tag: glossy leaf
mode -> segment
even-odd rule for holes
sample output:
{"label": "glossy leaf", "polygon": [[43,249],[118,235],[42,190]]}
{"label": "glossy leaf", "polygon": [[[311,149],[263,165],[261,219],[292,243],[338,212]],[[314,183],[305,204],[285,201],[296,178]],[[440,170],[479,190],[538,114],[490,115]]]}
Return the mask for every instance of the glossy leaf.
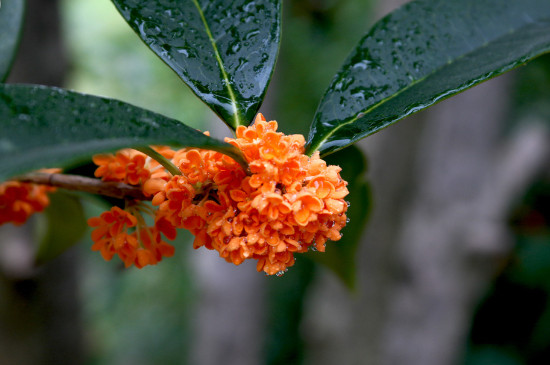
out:
{"label": "glossy leaf", "polygon": [[44,213],[37,216],[39,220],[38,226],[41,227],[38,241],[40,242],[35,257],[36,264],[42,264],[55,258],[73,246],[80,240],[87,229],[86,221],[81,202],[76,196],[61,192],[57,192],[49,195],[50,199],[50,204],[46,209]]}
{"label": "glossy leaf", "polygon": [[164,0],[112,0],[124,18],[145,43],[169,66],[176,72],[184,82],[232,128],[251,123],[261,104],[275,64],[280,37],[281,0],[257,0],[253,1],[241,0],[230,1],[216,0],[188,0],[184,1]]}
{"label": "glossy leaf", "polygon": [[25,0],[4,0],[0,2],[0,82],[5,80],[9,71],[17,48],[20,32],[22,27],[25,4]]}
{"label": "glossy leaf", "polygon": [[543,53],[550,51],[550,0],[417,0],[406,5],[379,21],[360,42],[333,80],[320,103],[310,130],[308,142],[308,154],[320,149],[322,154],[328,154],[342,148],[434,103],[507,71]]}
{"label": "glossy leaf", "polygon": [[342,230],[343,237],[338,241],[326,243],[326,253],[309,252],[307,255],[313,260],[328,267],[351,289],[355,289],[356,279],[356,256],[362,233],[369,215],[372,203],[369,184],[365,180],[365,174],[367,167],[367,162],[361,150],[353,146],[337,152],[325,158],[327,164],[334,165],[339,165],[342,169],[341,173],[342,178],[348,182],[349,195],[345,198],[349,203],[347,214],[349,221],[347,225]]}
{"label": "glossy leaf", "polygon": [[239,151],[231,145],[209,137],[200,132],[177,121],[117,100],[82,94],[52,87],[25,85],[0,84],[0,181],[17,174],[45,167],[65,167],[88,158],[95,153],[123,148],[162,144],[166,145],[198,147],[219,151],[232,157],[239,162],[243,161]]}

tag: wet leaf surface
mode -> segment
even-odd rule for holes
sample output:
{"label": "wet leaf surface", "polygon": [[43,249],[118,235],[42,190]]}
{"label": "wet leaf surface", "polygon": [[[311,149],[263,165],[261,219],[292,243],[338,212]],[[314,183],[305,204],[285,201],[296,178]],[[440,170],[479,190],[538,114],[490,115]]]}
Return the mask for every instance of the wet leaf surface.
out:
{"label": "wet leaf surface", "polygon": [[406,5],[379,21],[359,43],[335,77],[325,94],[317,110],[308,138],[308,153],[320,149],[322,155],[331,153],[373,133],[407,116],[423,109],[443,99],[516,67],[541,54],[550,51],[550,1],[544,0],[501,1],[497,0],[417,0]]}
{"label": "wet leaf surface", "polygon": [[236,159],[240,159],[240,152],[233,146],[209,137],[198,131],[185,125],[178,121],[144,109],[116,100],[73,92],[57,88],[41,86],[0,84],[0,181],[14,175],[45,167],[66,167],[90,158],[93,154],[132,146],[161,145],[198,147],[220,151]]}
{"label": "wet leaf surface", "polygon": [[281,2],[277,0],[257,0],[253,1],[239,0],[228,2],[220,0],[189,0],[185,1],[163,0],[112,0],[126,21],[149,47],[170,67],[174,70],[183,81],[232,128],[251,123],[262,101],[274,67],[279,46],[280,34]]}
{"label": "wet leaf surface", "polygon": [[16,52],[19,39],[20,32],[23,22],[25,4],[25,0],[5,0],[0,2],[0,81],[4,81],[6,78],[10,69],[14,56]]}

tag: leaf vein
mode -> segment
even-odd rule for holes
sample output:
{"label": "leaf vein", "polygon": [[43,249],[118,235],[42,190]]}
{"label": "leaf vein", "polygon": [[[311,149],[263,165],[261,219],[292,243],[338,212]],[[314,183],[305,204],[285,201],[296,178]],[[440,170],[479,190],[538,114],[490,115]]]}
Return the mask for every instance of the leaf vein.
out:
{"label": "leaf vein", "polygon": [[231,86],[231,84],[222,59],[220,53],[218,49],[216,40],[213,36],[209,26],[204,15],[204,13],[197,0],[192,0],[199,13],[202,22],[205,28],[205,30],[213,48],[215,56],[224,80],[233,108],[233,114],[235,118],[236,127],[242,124],[241,123],[238,111],[236,97],[234,91]]}

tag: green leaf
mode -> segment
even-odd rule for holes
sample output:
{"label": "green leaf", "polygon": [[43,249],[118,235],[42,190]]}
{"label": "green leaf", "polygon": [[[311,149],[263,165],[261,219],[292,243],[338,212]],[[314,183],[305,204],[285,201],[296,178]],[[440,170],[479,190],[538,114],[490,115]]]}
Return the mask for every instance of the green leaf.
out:
{"label": "green leaf", "polygon": [[277,0],[236,1],[209,0],[168,1],[164,0],[112,0],[124,18],[145,43],[211,108],[233,129],[240,125],[247,125],[251,123],[262,101],[272,74],[278,51],[281,28],[281,2]]}
{"label": "green leaf", "polygon": [[22,27],[25,4],[25,0],[5,0],[0,2],[0,82],[3,82],[6,78],[10,69],[18,44],[20,32]]}
{"label": "green leaf", "polygon": [[161,144],[165,145],[195,147],[215,150],[230,156],[243,165],[246,165],[239,150],[228,144],[209,137],[200,132],[177,121],[147,110],[116,100],[72,92],[58,88],[41,86],[0,84],[0,181],[17,174],[45,167],[63,167],[86,160],[93,154],[122,148]]}
{"label": "green leaf", "polygon": [[318,108],[308,137],[308,154],[320,149],[322,154],[331,153],[373,133],[407,116],[423,109],[443,99],[516,67],[537,56],[550,50],[550,0],[417,0],[406,5],[379,21],[360,42],[331,83]]}
{"label": "green leaf", "polygon": [[86,221],[82,205],[77,197],[66,193],[58,192],[49,195],[50,199],[50,204],[43,214],[39,215],[39,226],[43,228],[39,230],[43,232],[40,238],[40,243],[35,256],[35,260],[36,264],[42,264],[55,258],[77,243],[83,235],[87,229]]}
{"label": "green leaf", "polygon": [[367,162],[361,150],[354,146],[345,149],[326,157],[325,160],[329,165],[339,165],[342,169],[341,173],[342,178],[348,182],[349,195],[345,198],[349,203],[349,207],[346,214],[349,220],[348,224],[342,230],[343,237],[339,241],[326,243],[326,253],[308,252],[308,257],[317,262],[326,266],[334,272],[350,289],[354,289],[356,284],[356,256],[361,236],[368,218],[372,203],[369,184],[365,180],[365,173],[367,169]]}

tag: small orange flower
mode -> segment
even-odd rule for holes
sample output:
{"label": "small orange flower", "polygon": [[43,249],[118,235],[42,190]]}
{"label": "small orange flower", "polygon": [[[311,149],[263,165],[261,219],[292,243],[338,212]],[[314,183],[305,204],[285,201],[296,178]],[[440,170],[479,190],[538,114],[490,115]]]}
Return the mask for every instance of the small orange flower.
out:
{"label": "small orange flower", "polygon": [[92,250],[99,251],[106,261],[111,260],[117,253],[126,264],[128,257],[132,257],[130,261],[133,259],[132,255],[138,245],[134,237],[128,234],[127,229],[137,226],[137,219],[133,215],[118,207],[114,206],[110,210],[103,213],[98,217],[93,217],[87,220],[89,226],[95,228],[92,232],[92,240],[96,243],[92,246]]}
{"label": "small orange flower", "polygon": [[[48,194],[56,190],[52,187],[30,183],[24,183],[16,181],[8,181],[0,184],[0,225],[10,222],[18,226],[24,224],[32,214],[43,211],[48,206],[50,202]],[[44,169],[38,171],[54,173],[60,172],[60,169]]]}
{"label": "small orange flower", "polygon": [[[101,154],[93,156],[92,160],[98,167],[95,172],[95,176],[100,178],[105,181],[123,182],[132,185],[141,185],[151,178],[167,179],[168,175],[160,164],[143,153],[132,149],[124,149],[119,151],[115,154]],[[152,147],[158,152],[165,157],[172,158],[175,152],[167,147],[162,146]]]}
{"label": "small orange flower", "polygon": [[[113,181],[126,182],[126,173],[128,165],[139,152],[129,149],[124,149],[116,153],[116,155],[108,154],[102,154],[93,156],[92,160],[98,167],[95,172],[95,176],[102,178],[103,181]],[[135,162],[133,164],[135,167]]]}
{"label": "small orange flower", "polygon": [[[125,267],[134,266],[141,268],[147,265],[155,265],[165,257],[171,257],[174,253],[174,247],[163,241],[161,237],[161,232],[170,239],[175,239],[175,229],[166,226],[166,222],[163,217],[159,218],[154,227],[146,227],[137,204],[131,208],[132,212],[127,211],[115,206],[98,217],[93,217],[88,220],[88,225],[95,228],[92,232],[93,245],[92,250],[99,251],[105,260],[110,261],[116,254],[124,262]],[[130,234],[129,230],[134,230]]]}

